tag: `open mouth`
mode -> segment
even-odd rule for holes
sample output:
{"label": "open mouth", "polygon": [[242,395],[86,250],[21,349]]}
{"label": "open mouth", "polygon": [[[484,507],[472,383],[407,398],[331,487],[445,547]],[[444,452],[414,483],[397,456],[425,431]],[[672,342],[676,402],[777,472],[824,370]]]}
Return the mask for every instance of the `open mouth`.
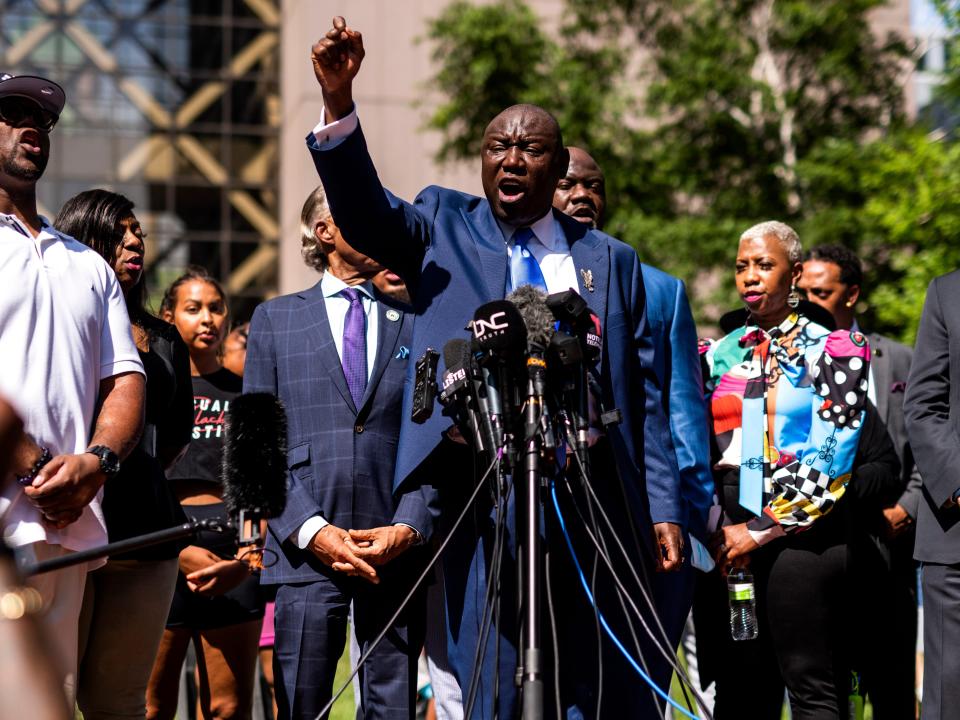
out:
{"label": "open mouth", "polygon": [[128,270],[135,272],[141,271],[143,267],[143,263],[142,259],[132,259],[125,262],[125,265]]}
{"label": "open mouth", "polygon": [[503,179],[498,185],[498,189],[499,197],[502,203],[513,203],[517,202],[524,197],[526,188],[521,182],[511,179]]}
{"label": "open mouth", "polygon": [[22,132],[19,139],[20,144],[25,147],[28,152],[32,154],[38,155],[42,152],[40,144],[40,136],[37,131],[28,129]]}

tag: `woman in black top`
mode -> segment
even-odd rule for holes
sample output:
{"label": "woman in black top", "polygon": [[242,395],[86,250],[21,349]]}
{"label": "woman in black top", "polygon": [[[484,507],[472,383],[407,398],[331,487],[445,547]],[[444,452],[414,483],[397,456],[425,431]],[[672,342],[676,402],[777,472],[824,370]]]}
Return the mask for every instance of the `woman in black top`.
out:
{"label": "woman in black top", "polygon": [[[187,350],[175,328],[150,314],[144,307],[144,234],[133,212],[133,203],[122,195],[102,190],[85,191],[67,201],[55,221],[56,228],[95,249],[113,267],[124,293],[133,335],[147,375],[144,431],[139,446],[124,460],[119,473],[105,483],[102,507],[110,542],[182,524],[186,519],[163,474],[185,449],[190,437],[192,400]],[[179,544],[166,544],[111,557],[106,565],[88,574],[80,626],[78,703],[87,720],[98,718],[144,718],[145,693],[154,655],[158,647],[176,579]]]}
{"label": "woman in black top", "polygon": [[[250,573],[248,565],[239,559],[236,533],[204,532],[180,553],[180,575],[147,693],[148,718],[173,718],[176,709],[180,671],[189,642],[194,639],[200,678],[200,700],[204,717],[250,717],[256,659],[264,604],[260,596],[258,578]],[[167,474],[187,516],[198,520],[216,519],[226,524],[228,518],[222,496],[220,473],[226,414],[233,399],[242,392],[242,379],[222,366],[222,346],[228,330],[226,298],[218,282],[202,268],[191,268],[167,289],[160,312],[165,319],[173,322],[187,346],[190,357],[194,412],[191,444],[186,454]]]}

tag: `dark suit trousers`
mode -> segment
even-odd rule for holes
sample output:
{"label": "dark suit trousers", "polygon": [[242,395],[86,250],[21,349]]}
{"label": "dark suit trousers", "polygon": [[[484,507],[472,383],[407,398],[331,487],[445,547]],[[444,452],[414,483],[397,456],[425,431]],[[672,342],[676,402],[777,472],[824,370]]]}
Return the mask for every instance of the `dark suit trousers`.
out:
{"label": "dark suit trousers", "polygon": [[850,547],[855,593],[854,610],[851,614],[855,632],[851,649],[854,653],[854,667],[860,670],[863,687],[873,707],[875,720],[911,720],[915,712],[915,661],[917,625],[916,570],[911,556],[913,534],[897,538],[892,545],[878,546],[876,537],[860,537],[858,545]]}
{"label": "dark suit trousers", "polygon": [[[365,652],[399,605],[416,576],[411,569],[410,576],[384,578],[379,586],[373,586],[358,578],[322,578],[316,582],[277,586],[275,617],[275,644],[274,665],[276,696],[280,718],[315,719],[332,695],[332,687],[338,661],[344,651],[350,605],[353,601],[355,630],[361,652]],[[361,669],[359,673],[362,701],[357,717],[369,719],[414,718],[418,659],[424,636],[424,596],[422,592],[411,603]]]}
{"label": "dark suit trousers", "polygon": [[923,687],[922,720],[940,720],[956,717],[960,706],[960,615],[960,564],[946,565],[924,563],[922,570],[922,586],[924,617],[924,651],[925,655]]}

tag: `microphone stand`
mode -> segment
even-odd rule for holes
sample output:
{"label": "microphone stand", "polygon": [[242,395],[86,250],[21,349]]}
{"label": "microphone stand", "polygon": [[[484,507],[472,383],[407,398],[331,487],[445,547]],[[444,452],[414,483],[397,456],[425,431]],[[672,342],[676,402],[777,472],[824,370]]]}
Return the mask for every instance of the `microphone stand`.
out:
{"label": "microphone stand", "polygon": [[26,576],[32,576],[61,569],[85,562],[140,549],[163,543],[194,536],[202,530],[221,532],[227,531],[227,525],[213,519],[197,521],[192,520],[180,525],[77,552],[22,566],[20,571]]}
{"label": "microphone stand", "polygon": [[525,720],[542,720],[544,716],[544,700],[542,635],[540,630],[541,592],[543,573],[541,558],[542,546],[540,532],[540,522],[542,474],[540,464],[544,441],[541,433],[544,410],[545,363],[542,358],[531,355],[527,362],[529,373],[527,388],[527,400],[524,411],[523,483],[522,492],[517,493],[520,550],[518,568],[520,579],[518,587],[521,612],[521,640],[518,673],[522,694],[521,717]]}

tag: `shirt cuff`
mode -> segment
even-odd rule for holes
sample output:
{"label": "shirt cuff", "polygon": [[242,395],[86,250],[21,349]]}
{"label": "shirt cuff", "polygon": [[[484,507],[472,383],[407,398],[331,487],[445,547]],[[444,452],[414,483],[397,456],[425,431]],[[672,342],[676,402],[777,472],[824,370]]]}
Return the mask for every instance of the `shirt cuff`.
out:
{"label": "shirt cuff", "polygon": [[330,524],[326,519],[318,515],[308,519],[302,524],[298,530],[291,534],[290,539],[300,550],[306,550],[309,546],[314,536],[325,527]]}
{"label": "shirt cuff", "polygon": [[318,150],[331,150],[340,144],[358,128],[358,119],[355,104],[353,110],[346,116],[330,123],[326,123],[325,107],[321,112],[320,122],[312,130]]}
{"label": "shirt cuff", "polygon": [[749,521],[747,524],[747,531],[756,543],[760,546],[762,546],[777,538],[784,536],[786,533],[782,526],[778,524],[768,528],[760,530],[751,529]]}
{"label": "shirt cuff", "polygon": [[414,546],[418,546],[423,544],[423,537],[419,530],[411,525],[402,522],[398,522],[393,524],[396,526],[402,526],[410,528],[414,534]]}

